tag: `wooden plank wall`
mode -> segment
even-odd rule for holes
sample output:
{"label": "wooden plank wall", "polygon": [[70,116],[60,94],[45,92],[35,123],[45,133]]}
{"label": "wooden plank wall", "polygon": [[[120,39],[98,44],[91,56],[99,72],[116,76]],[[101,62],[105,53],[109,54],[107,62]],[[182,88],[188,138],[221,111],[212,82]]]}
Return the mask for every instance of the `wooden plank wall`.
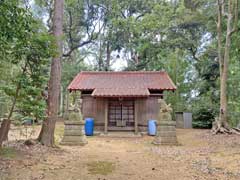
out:
{"label": "wooden plank wall", "polygon": [[159,109],[158,97],[149,97],[147,100],[146,104],[147,108],[147,120],[152,119],[157,120],[157,117]]}
{"label": "wooden plank wall", "polygon": [[[82,108],[83,114],[83,118],[90,117],[94,118],[95,122],[95,128],[98,130],[103,131],[104,129],[105,107],[105,103],[106,99],[102,98],[94,98],[89,95],[84,95],[82,96],[83,102]],[[147,126],[148,120],[153,119],[157,119],[158,109],[159,111],[158,99],[159,97],[154,96],[156,97],[140,98],[135,99],[136,103],[135,104],[137,109],[138,125],[140,131],[145,131],[147,130]]]}
{"label": "wooden plank wall", "polygon": [[159,110],[158,97],[154,96],[156,97],[151,97],[139,99],[136,99],[137,103],[136,103],[138,110],[138,120],[139,130],[142,131],[147,131],[147,128],[148,120],[153,119],[157,119],[158,112]]}
{"label": "wooden plank wall", "polygon": [[97,130],[104,130],[104,115],[105,117],[104,111],[105,99],[101,98],[94,98],[89,95],[84,95],[82,96],[83,102],[82,106],[83,118],[91,117],[94,118],[94,123],[96,131]]}
{"label": "wooden plank wall", "polygon": [[135,99],[136,103],[134,104],[138,107],[136,107],[138,114],[137,113],[138,120],[138,124],[140,132],[142,128],[141,127],[146,125],[146,98],[138,98],[140,99]]}

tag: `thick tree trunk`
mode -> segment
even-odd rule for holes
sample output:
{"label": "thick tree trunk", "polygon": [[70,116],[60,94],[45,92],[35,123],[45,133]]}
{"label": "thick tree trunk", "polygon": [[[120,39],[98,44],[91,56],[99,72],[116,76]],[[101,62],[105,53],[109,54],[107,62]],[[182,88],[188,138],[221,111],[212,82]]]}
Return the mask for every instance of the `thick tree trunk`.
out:
{"label": "thick tree trunk", "polygon": [[232,19],[232,15],[230,14],[228,15],[227,24],[227,32],[226,36],[224,54],[222,70],[220,78],[220,113],[219,115],[221,123],[226,124],[227,124],[227,84],[228,72],[229,56],[231,44],[231,33],[232,29],[231,27]]}
{"label": "thick tree trunk", "polygon": [[[227,105],[227,89],[228,69],[230,57],[231,39],[232,34],[237,30],[238,14],[238,0],[228,0],[228,11],[226,14],[224,9],[225,5],[225,1],[219,0],[217,0],[218,4],[218,21],[217,25],[218,41],[218,56],[220,68],[220,107],[219,118],[218,116],[213,124],[212,132],[215,134],[219,132],[222,133],[235,133],[239,134],[240,130],[235,128],[230,128],[228,121],[227,114],[228,116]],[[222,53],[222,27],[223,29],[222,22],[222,18],[227,15],[227,25],[226,36],[225,40],[224,53]],[[235,17],[235,22],[234,20]]]}
{"label": "thick tree trunk", "polygon": [[55,0],[54,3],[53,27],[53,35],[55,36],[56,40],[56,44],[58,49],[58,53],[57,54],[52,60],[51,69],[48,92],[48,100],[47,119],[43,122],[41,131],[39,135],[38,139],[43,145],[50,146],[54,146],[54,134],[56,121],[58,117],[59,105],[59,99],[61,88],[61,69],[62,47],[62,40],[61,40],[63,33],[63,16],[64,4],[64,0]]}

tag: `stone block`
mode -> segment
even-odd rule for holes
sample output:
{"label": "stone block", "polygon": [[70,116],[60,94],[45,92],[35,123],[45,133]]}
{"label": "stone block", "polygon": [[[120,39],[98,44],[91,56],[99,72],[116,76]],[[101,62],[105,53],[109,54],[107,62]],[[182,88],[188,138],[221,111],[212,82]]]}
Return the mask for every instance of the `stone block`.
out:
{"label": "stone block", "polygon": [[161,125],[157,127],[157,130],[160,131],[175,131],[175,126],[161,126]]}
{"label": "stone block", "polygon": [[84,121],[65,121],[64,125],[65,125],[64,131],[64,135],[62,140],[60,144],[63,145],[83,145],[87,144],[87,141],[84,130]]}
{"label": "stone block", "polygon": [[176,136],[176,132],[174,131],[160,131],[162,132],[158,132],[158,136],[163,137],[171,137]]}
{"label": "stone block", "polygon": [[156,137],[153,142],[153,144],[158,145],[177,145],[178,144],[177,139],[176,137]]}
{"label": "stone block", "polygon": [[87,144],[86,136],[64,136],[60,144],[63,145],[83,145]]}
{"label": "stone block", "polygon": [[70,130],[64,132],[64,136],[80,136],[85,135],[82,131]]}
{"label": "stone block", "polygon": [[157,136],[155,136],[155,138],[153,142],[153,144],[158,145],[176,145],[178,144],[176,134],[176,130],[175,125],[176,127],[176,122],[174,121],[160,121],[157,127]]}
{"label": "stone block", "polygon": [[80,131],[84,129],[84,127],[80,125],[65,125],[65,128],[63,129],[68,130],[73,130]]}

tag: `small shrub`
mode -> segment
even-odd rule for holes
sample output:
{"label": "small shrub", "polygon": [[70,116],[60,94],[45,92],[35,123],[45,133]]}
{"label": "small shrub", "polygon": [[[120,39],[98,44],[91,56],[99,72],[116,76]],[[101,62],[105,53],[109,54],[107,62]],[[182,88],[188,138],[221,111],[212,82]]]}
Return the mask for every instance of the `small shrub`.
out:
{"label": "small shrub", "polygon": [[211,128],[212,126],[212,122],[214,121],[216,114],[216,113],[215,109],[210,108],[206,107],[201,107],[197,109],[193,112],[193,128]]}

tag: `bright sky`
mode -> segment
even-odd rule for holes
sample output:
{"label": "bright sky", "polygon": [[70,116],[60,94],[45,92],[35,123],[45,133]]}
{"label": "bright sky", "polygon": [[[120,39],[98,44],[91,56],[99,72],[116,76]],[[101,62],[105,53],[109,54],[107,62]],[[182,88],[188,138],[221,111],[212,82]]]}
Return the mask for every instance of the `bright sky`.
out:
{"label": "bright sky", "polygon": [[111,65],[111,69],[113,69],[115,71],[120,71],[127,67],[127,61],[123,59],[119,58]]}
{"label": "bright sky", "polygon": [[[121,53],[114,52],[112,53],[111,54],[110,70],[111,69],[114,71],[121,71],[125,68],[127,67],[127,61],[125,57],[124,58],[123,53]],[[85,63],[91,66],[97,65],[96,64],[97,62],[96,57],[92,56],[91,55],[91,54],[87,56],[84,60]],[[117,55],[119,54],[119,58],[117,58]]]}

